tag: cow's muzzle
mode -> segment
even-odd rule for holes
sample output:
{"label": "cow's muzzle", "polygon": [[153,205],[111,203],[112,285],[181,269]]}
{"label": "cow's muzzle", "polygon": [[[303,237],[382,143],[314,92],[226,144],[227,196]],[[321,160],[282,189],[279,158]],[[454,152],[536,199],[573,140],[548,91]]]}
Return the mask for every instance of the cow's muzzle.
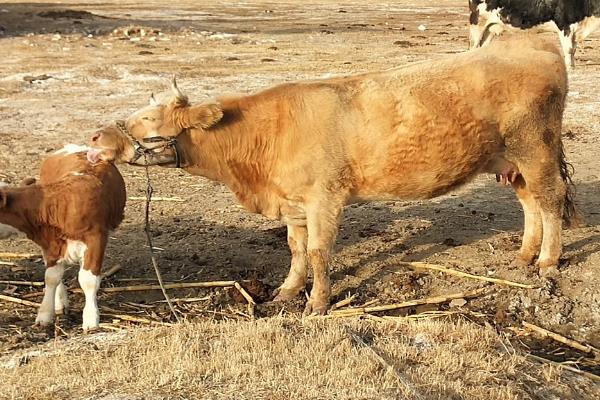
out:
{"label": "cow's muzzle", "polygon": [[[141,142],[130,133],[123,121],[117,121],[116,125],[120,131],[130,139],[133,145],[134,151],[134,156],[127,162],[130,164],[147,166],[152,165],[159,165],[166,166],[174,163],[176,168],[181,168],[181,158],[177,143],[176,137],[168,137],[158,136],[143,138]],[[141,143],[160,143],[161,145],[150,148],[146,147]]]}

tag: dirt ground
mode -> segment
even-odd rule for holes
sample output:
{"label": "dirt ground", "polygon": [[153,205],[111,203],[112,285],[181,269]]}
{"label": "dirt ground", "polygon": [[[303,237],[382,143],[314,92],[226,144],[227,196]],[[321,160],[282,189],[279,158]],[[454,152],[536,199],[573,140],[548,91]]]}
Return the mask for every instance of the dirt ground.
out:
{"label": "dirt ground", "polygon": [[[24,177],[36,176],[41,157],[67,143],[86,143],[92,130],[125,116],[147,103],[151,92],[165,91],[168,77],[176,73],[180,88],[196,102],[221,94],[248,93],[273,84],[295,80],[384,69],[467,50],[467,0],[411,0],[389,3],[369,1],[281,1],[214,2],[110,1],[4,2],[0,5],[0,46],[3,62],[0,71],[0,180],[15,185]],[[598,152],[600,139],[600,31],[578,46],[577,67],[570,75],[570,88],[563,132],[567,155],[576,170],[577,202],[588,226],[564,232],[565,249],[559,278],[539,279],[533,271],[508,267],[519,246],[523,222],[521,209],[511,189],[498,185],[493,176],[482,176],[458,192],[426,202],[383,202],[348,206],[338,238],[332,272],[334,302],[356,293],[355,305],[377,299],[380,304],[483,288],[482,282],[424,271],[417,271],[398,265],[400,261],[426,261],[476,274],[535,284],[537,289],[518,289],[494,285],[486,295],[469,301],[464,309],[483,314],[473,319],[510,337],[517,347],[558,361],[575,360],[586,370],[600,374],[598,360],[519,331],[523,320],[600,348],[600,197]],[[152,233],[165,281],[257,280],[272,290],[287,274],[290,258],[284,225],[244,211],[225,186],[173,169],[152,168],[151,173],[156,196],[180,198],[184,201],[157,201],[152,204]],[[129,199],[124,223],[110,238],[105,269],[120,263],[124,268],[101,284],[105,287],[155,282],[143,229],[144,201]],[[0,356],[61,336],[79,335],[81,295],[72,295],[74,311],[59,320],[56,329],[34,330],[35,308],[0,302]],[[226,289],[187,289],[170,291],[172,297],[207,297],[202,301],[176,305],[186,319],[233,318],[245,309]],[[158,290],[132,294],[100,293],[100,306],[166,322],[171,319]],[[43,268],[39,256],[0,266],[0,280],[43,280]],[[121,165],[129,196],[144,196],[145,185],[144,169]],[[256,314],[261,317],[301,312],[304,298],[289,304],[260,303]],[[40,302],[39,288],[0,283],[0,293]],[[40,252],[34,244],[21,237],[0,242],[0,252]],[[68,287],[77,288],[75,267],[67,272]],[[412,308],[409,313],[449,308],[445,306]]]}

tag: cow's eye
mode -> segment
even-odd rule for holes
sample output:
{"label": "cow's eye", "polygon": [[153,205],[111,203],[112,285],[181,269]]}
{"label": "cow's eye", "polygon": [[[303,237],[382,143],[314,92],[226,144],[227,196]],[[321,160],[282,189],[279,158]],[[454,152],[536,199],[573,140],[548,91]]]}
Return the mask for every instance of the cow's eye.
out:
{"label": "cow's eye", "polygon": [[155,118],[145,116],[141,118],[143,119],[141,120],[154,121],[155,121]]}

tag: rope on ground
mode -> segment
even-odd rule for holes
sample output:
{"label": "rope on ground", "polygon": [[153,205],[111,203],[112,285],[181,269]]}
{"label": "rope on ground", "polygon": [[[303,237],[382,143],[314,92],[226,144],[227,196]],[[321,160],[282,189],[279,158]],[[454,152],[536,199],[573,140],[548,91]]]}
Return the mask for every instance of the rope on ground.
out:
{"label": "rope on ground", "polygon": [[145,228],[144,228],[146,235],[152,262],[162,293],[169,307],[177,322],[180,322],[180,319],[176,312],[166,291],[156,258],[154,253],[154,249],[151,236],[149,214],[153,191],[150,178],[148,162],[146,155],[144,153],[145,163],[145,171],[147,184],[146,191],[145,218]]}

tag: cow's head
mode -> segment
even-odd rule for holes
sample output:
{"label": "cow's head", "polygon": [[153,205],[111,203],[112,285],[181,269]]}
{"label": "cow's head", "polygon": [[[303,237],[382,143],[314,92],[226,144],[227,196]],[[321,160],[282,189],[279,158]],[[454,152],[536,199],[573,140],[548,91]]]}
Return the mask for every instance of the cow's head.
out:
{"label": "cow's head", "polygon": [[181,92],[177,85],[175,78],[173,78],[171,85],[172,96],[162,101],[157,100],[154,96],[151,96],[150,104],[131,115],[127,121],[127,127],[132,136],[139,140],[157,137],[175,137],[180,134],[183,130],[190,129],[207,129],[219,122],[223,115],[220,105],[216,103],[205,103],[193,106],[189,102],[188,98]]}
{"label": "cow's head", "polygon": [[89,153],[90,162],[96,159],[146,165],[175,165],[178,157],[176,137],[184,131],[189,129],[202,130],[209,129],[221,120],[223,113],[218,103],[204,103],[197,105],[191,105],[187,98],[178,87],[174,77],[171,84],[171,96],[163,96],[162,100],[158,100],[152,95],[150,99],[150,104],[134,113],[123,123],[96,132],[92,139],[91,147],[95,150]]}
{"label": "cow's head", "polygon": [[489,44],[494,36],[500,35],[504,29],[504,24],[501,19],[500,12],[501,8],[495,8],[495,3],[484,0],[469,0],[470,17],[469,36],[469,49],[483,47]]}

